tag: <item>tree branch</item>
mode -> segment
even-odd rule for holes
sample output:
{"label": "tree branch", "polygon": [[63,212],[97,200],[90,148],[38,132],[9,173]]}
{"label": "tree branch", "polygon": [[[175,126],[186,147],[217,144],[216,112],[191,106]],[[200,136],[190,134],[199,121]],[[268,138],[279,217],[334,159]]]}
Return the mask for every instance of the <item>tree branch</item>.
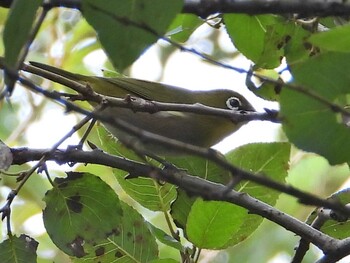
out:
{"label": "tree branch", "polygon": [[211,14],[220,13],[243,13],[251,15],[264,14],[298,14],[299,17],[316,16],[341,16],[350,14],[350,3],[339,0],[333,0],[329,1],[321,0],[309,0],[305,1],[297,0],[255,0],[253,1],[247,0],[185,0],[183,11],[185,13],[190,13],[198,15],[204,18]]}
{"label": "tree branch", "polygon": [[343,240],[340,240],[338,244],[333,243],[330,251],[326,255],[316,262],[317,263],[330,263],[337,262],[341,259],[349,255],[350,253],[350,239],[348,238],[347,238]]}
{"label": "tree branch", "polygon": [[246,208],[250,212],[262,216],[309,241],[321,249],[325,254],[334,252],[339,249],[342,242],[325,234],[269,205],[244,193],[238,192],[234,190],[227,191],[227,187],[224,185],[208,181],[199,177],[190,175],[181,170],[171,169],[162,169],[115,156],[110,155],[98,150],[88,151],[84,151],[76,149],[64,150],[57,150],[47,155],[48,149],[12,148],[13,158],[13,165],[20,164],[40,159],[45,153],[47,159],[62,164],[72,162],[91,164],[98,164],[124,170],[130,173],[133,177],[138,176],[154,178],[176,185],[185,191],[193,195],[201,197],[206,200],[210,200],[225,201]]}
{"label": "tree branch", "polygon": [[[345,16],[350,14],[350,5],[347,1],[335,0],[309,0],[305,1],[291,0],[256,0],[254,1],[246,0],[185,0],[182,12],[194,14],[204,18],[210,15],[218,13],[243,13],[251,15],[264,14],[296,14],[300,17],[320,16],[324,17],[329,16]],[[81,9],[81,0],[51,0],[44,3],[45,8],[63,7]],[[12,2],[11,0],[0,0],[0,6],[9,7]]]}

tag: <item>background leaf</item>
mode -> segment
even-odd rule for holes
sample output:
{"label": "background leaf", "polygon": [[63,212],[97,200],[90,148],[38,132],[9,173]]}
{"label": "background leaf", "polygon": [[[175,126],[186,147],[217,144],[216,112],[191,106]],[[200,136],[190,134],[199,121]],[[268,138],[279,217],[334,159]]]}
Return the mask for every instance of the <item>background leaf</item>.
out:
{"label": "background leaf", "polygon": [[247,213],[245,209],[226,202],[212,201],[204,201],[198,198],[194,203],[188,216],[186,231],[188,239],[199,248],[220,249],[227,247],[232,237],[240,228]]}
{"label": "background leaf", "polygon": [[[283,88],[281,95],[281,111],[283,122],[283,128],[291,142],[303,150],[317,153],[327,158],[331,164],[341,164],[350,160],[350,134],[349,129],[342,120],[342,117],[335,112],[328,106],[321,102],[303,93]],[[346,95],[350,93],[349,85],[350,81],[350,69],[349,64],[350,58],[350,54],[333,52],[318,55],[304,62],[298,63],[292,66],[292,72],[296,82],[303,85],[309,90],[329,101],[342,106],[346,106]],[[335,74],[338,77],[334,78]]]}
{"label": "background leaf", "polygon": [[[240,147],[230,153],[226,154],[226,158],[235,165],[245,170],[255,173],[261,174],[281,183],[284,183],[287,176],[287,171],[289,167],[290,147],[289,143],[255,143],[253,144],[248,144]],[[236,188],[236,190],[244,192],[270,205],[274,206],[278,198],[280,193],[278,192],[252,182],[242,181]],[[242,225],[239,231],[238,231],[232,236],[231,245],[241,242],[254,232],[264,219],[259,216],[251,214],[246,214],[244,218],[242,218]]]}
{"label": "background leaf", "polygon": [[[128,195],[144,207],[154,211],[166,211],[170,209],[170,204],[176,197],[176,191],[175,186],[167,183],[161,184],[156,180],[148,177],[126,178],[128,174],[127,172],[117,169],[113,169],[113,172],[117,179],[119,184]],[[98,130],[99,136],[103,149],[106,149],[109,153],[126,158],[143,162],[134,152],[126,148],[111,135],[104,127],[100,126]]]}
{"label": "background leaf", "polygon": [[253,16],[242,14],[225,14],[224,19],[227,30],[232,41],[236,48],[244,55],[255,63],[255,67],[259,68],[260,67],[268,69],[277,67],[281,64],[281,59],[284,53],[283,47],[287,42],[287,36],[290,36],[293,30],[293,26],[289,25],[281,17],[272,15],[263,15]]}
{"label": "background leaf", "polygon": [[91,247],[91,244],[87,246],[88,251],[92,251],[88,255],[83,258],[74,260],[74,262],[94,262],[99,263],[122,262],[142,262],[146,263],[157,258],[158,256],[158,247],[154,237],[148,228],[149,224],[145,222],[142,216],[134,209],[121,201],[121,207],[123,212],[123,216],[120,223],[115,223],[113,232],[104,240],[100,240]]}
{"label": "background leaf", "polygon": [[38,246],[38,242],[37,242],[32,238],[23,234],[19,236],[21,237],[11,236],[0,244],[0,262],[5,263],[20,262],[37,263],[37,258],[36,251]]}
{"label": "background leaf", "polygon": [[[199,157],[191,156],[187,156],[186,158],[180,157],[167,157],[166,160],[181,169],[184,169],[187,173],[191,175],[200,177],[211,181],[224,184],[228,183],[231,177],[228,171],[220,167],[213,162]],[[195,201],[197,197],[187,195],[187,193],[180,189],[177,189],[177,197],[171,205],[171,214],[177,227],[184,229],[186,234],[186,229],[187,219],[191,210],[191,207]]]}
{"label": "background leaf", "polygon": [[166,233],[161,229],[149,223],[146,223],[148,227],[151,232],[157,239],[158,240],[164,244],[174,248],[178,250],[183,252],[186,249],[182,246],[181,242],[175,239],[171,236]]}
{"label": "background leaf", "polygon": [[[117,0],[113,1],[107,0],[93,1],[95,0],[85,0],[81,2],[83,14],[87,21],[94,27],[105,50],[113,64],[118,71],[122,71],[138,58],[149,46],[158,40],[158,36],[151,33],[146,29],[149,28],[160,36],[163,35],[170,24],[175,17],[181,10],[183,1],[179,0],[170,1],[154,0],[137,0],[133,1]],[[134,23],[141,25],[138,27],[132,24]]]}
{"label": "background leaf", "polygon": [[[185,234],[187,238],[201,248],[217,249],[235,245],[243,241],[255,231],[262,222],[263,218],[254,214],[250,214],[243,208],[223,202],[204,202],[197,198],[188,196],[184,193],[180,193],[177,199],[172,205],[171,213],[178,227],[184,227]],[[257,143],[242,146],[227,154],[226,158],[235,165],[243,169],[256,173],[262,174],[276,181],[283,183],[287,177],[288,163],[290,155],[290,145],[287,143]],[[280,193],[254,183],[245,181],[240,183],[236,190],[244,192],[254,197],[271,205],[275,205]],[[197,167],[206,167],[202,165]]]}
{"label": "background leaf", "polygon": [[191,14],[178,14],[169,27],[168,30],[167,36],[171,38],[174,41],[181,42],[185,42],[198,27],[203,24],[203,20],[198,17],[198,16]]}
{"label": "background leaf", "polygon": [[[3,37],[3,41],[5,49],[5,54],[4,59],[5,65],[11,69],[18,70],[19,67],[18,62],[18,58],[22,56],[25,46],[30,43],[27,43],[36,17],[36,13],[41,4],[42,4],[43,0],[21,1],[17,0],[12,3],[10,11],[7,18],[4,30]],[[14,80],[6,76],[5,82],[8,87],[8,91],[12,91],[15,80]]]}
{"label": "background leaf", "polygon": [[27,41],[36,17],[36,13],[41,4],[42,4],[43,0],[34,0],[30,1],[14,1],[12,5],[6,22],[4,31],[3,35],[3,39],[5,48],[5,61],[8,67],[17,67],[17,62],[18,58],[21,54],[23,48]]}
{"label": "background leaf", "polygon": [[344,52],[349,53],[350,51],[349,47],[350,45],[350,25],[344,25],[346,26],[337,27],[330,30],[311,35],[308,41],[319,48],[330,51]]}
{"label": "background leaf", "polygon": [[[178,192],[177,197],[173,203],[171,205],[171,210],[170,212],[174,222],[177,227],[185,230],[187,222],[188,216],[191,210],[191,208],[197,197],[189,196],[188,196],[186,192],[178,188]],[[186,235],[186,231],[184,234]]]}

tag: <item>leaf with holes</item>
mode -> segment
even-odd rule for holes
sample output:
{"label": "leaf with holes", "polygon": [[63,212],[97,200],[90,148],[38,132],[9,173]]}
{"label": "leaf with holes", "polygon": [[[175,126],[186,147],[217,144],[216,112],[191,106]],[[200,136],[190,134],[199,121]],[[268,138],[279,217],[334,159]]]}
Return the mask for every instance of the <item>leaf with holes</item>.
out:
{"label": "leaf with holes", "polygon": [[55,178],[55,187],[47,192],[45,197],[46,207],[43,212],[43,217],[45,226],[50,237],[56,245],[56,246],[69,255],[77,257],[82,257],[87,255],[86,246],[94,244],[99,240],[103,240],[110,236],[120,232],[117,226],[122,222],[123,212],[118,197],[112,189],[98,177],[88,173],[83,173],[69,172],[67,178]]}
{"label": "leaf with holes", "polygon": [[37,262],[37,258],[36,251],[39,243],[32,238],[23,234],[19,237],[11,236],[0,244],[0,262],[7,263],[16,262],[20,262],[33,263]]}
{"label": "leaf with holes", "polygon": [[148,228],[147,224],[139,213],[127,204],[121,202],[121,207],[123,211],[123,216],[120,223],[116,223],[114,226],[117,231],[112,232],[105,240],[98,240],[92,247],[90,244],[86,250],[90,253],[81,259],[77,259],[73,262],[97,262],[101,263],[118,262],[150,262],[158,257],[158,248],[155,240]]}
{"label": "leaf with holes", "polygon": [[294,25],[280,17],[272,15],[262,15],[252,16],[244,14],[225,14],[224,17],[225,24],[229,35],[236,48],[245,56],[255,62],[256,69],[260,67],[265,68],[274,68],[279,66],[284,53],[283,47],[285,46],[293,33],[294,29]]}

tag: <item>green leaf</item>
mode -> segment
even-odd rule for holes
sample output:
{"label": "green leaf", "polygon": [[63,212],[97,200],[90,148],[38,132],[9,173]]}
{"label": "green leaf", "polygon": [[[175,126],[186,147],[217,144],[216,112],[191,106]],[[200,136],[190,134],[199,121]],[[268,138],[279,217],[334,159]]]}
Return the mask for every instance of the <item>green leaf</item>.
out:
{"label": "green leaf", "polygon": [[[255,143],[253,144],[249,144],[242,146],[227,154],[226,158],[235,165],[245,170],[255,173],[259,173],[272,179],[277,182],[284,183],[287,176],[288,164],[290,156],[290,144],[286,143]],[[276,202],[280,194],[280,192],[272,190],[268,188],[252,182],[242,181],[236,188],[236,190],[247,193],[252,196],[260,200],[273,206]],[[229,245],[234,245],[241,242],[254,232],[264,219],[259,216],[246,214],[243,220],[241,228],[232,237]]]}
{"label": "green leaf", "polygon": [[[276,83],[268,82],[266,81],[257,86],[256,85],[252,80],[251,78],[246,78],[246,85],[250,91],[254,92],[255,95],[263,99],[273,101],[278,101],[279,99],[279,95],[281,87],[280,86],[275,84]],[[279,73],[278,73],[274,70],[268,70],[262,69],[254,72],[260,76],[271,78],[277,81],[280,77]]]}
{"label": "green leaf", "polygon": [[186,158],[182,157],[166,157],[166,161],[167,161],[179,168],[184,169],[187,173],[191,175],[200,177],[214,182],[221,183],[225,184],[229,182],[231,178],[229,172],[213,162],[203,158],[194,156],[186,156]]}
{"label": "green leaf", "polygon": [[[283,182],[287,176],[287,172],[289,168],[290,148],[290,143],[279,143],[255,143],[244,145],[226,154],[226,158],[234,165],[253,173],[259,173],[272,179],[279,182]],[[274,205],[278,197],[279,193],[272,190],[267,191],[266,187],[250,182],[241,182],[241,184],[237,186],[237,190],[246,192],[255,197],[271,205]]]}
{"label": "green leaf", "polygon": [[[0,25],[3,26],[5,24],[9,9],[5,8],[7,9],[3,8],[0,8]],[[9,6],[13,1],[11,0],[6,0],[9,2]],[[2,2],[4,2],[3,0]]]}
{"label": "green leaf", "polygon": [[23,234],[19,236],[21,237],[11,236],[0,244],[0,262],[5,263],[21,262],[32,263],[37,263],[37,258],[36,251],[39,243],[32,238]]}
{"label": "green leaf", "polygon": [[191,14],[178,14],[174,20],[171,24],[168,29],[167,36],[171,38],[173,40],[179,42],[185,42],[197,28],[203,24],[203,20],[198,17],[198,16]]}
{"label": "green leaf", "polygon": [[324,50],[341,52],[345,52],[349,53],[350,51],[350,25],[344,25],[346,26],[336,27],[330,30],[322,32],[315,34],[312,35],[308,40],[310,43]]}
{"label": "green leaf", "polygon": [[88,173],[76,173],[70,172],[66,178],[55,178],[55,186],[52,190],[48,191],[45,197],[46,207],[43,212],[43,217],[45,226],[49,235],[57,247],[69,255],[80,257],[87,255],[86,247],[90,245],[96,244],[98,240],[105,239],[120,232],[117,227],[122,221],[123,214],[118,197],[111,188],[98,177]]}
{"label": "green leaf", "polygon": [[179,241],[174,238],[163,231],[162,229],[158,228],[151,224],[147,222],[146,223],[146,224],[153,235],[154,236],[161,242],[166,245],[174,248],[180,251],[184,252],[185,249]]}
{"label": "green leaf", "polygon": [[[191,208],[197,197],[194,197],[188,196],[186,192],[180,189],[177,189],[177,196],[175,200],[171,205],[171,209],[170,213],[174,221],[175,225],[179,228],[186,230],[186,227],[188,216],[191,210]],[[186,236],[186,232],[185,230],[185,234]]]}
{"label": "green leaf", "polygon": [[5,60],[6,64],[10,67],[17,68],[17,59],[21,54],[30,34],[32,27],[36,17],[36,13],[38,9],[42,4],[43,0],[39,0],[25,1],[16,0],[12,5],[6,22],[3,35],[3,39],[5,47]]}
{"label": "green leaf", "polygon": [[154,237],[148,229],[148,225],[137,211],[125,203],[121,202],[121,207],[123,211],[123,216],[120,223],[115,223],[113,232],[105,239],[93,244],[93,246],[88,246],[89,255],[85,256],[86,257],[73,261],[78,263],[83,262],[108,263],[113,262],[142,262],[147,263],[158,258],[158,248]]}
{"label": "green leaf", "polygon": [[284,50],[285,52],[285,56],[287,60],[289,65],[309,59],[311,55],[315,52],[313,46],[309,43],[305,41],[311,34],[310,31],[308,31],[299,26],[295,26],[293,31],[292,31],[291,35],[288,36],[289,40],[287,42]]}
{"label": "green leaf", "polygon": [[167,258],[163,259],[158,259],[150,261],[149,263],[177,263],[180,262],[173,259]]}
{"label": "green leaf", "polygon": [[[247,211],[239,207],[223,202],[204,202],[188,197],[184,192],[179,192],[178,198],[172,205],[172,209],[171,214],[175,221],[176,225],[184,229],[187,238],[197,246],[204,248],[216,249],[223,248],[234,245],[241,242],[254,232],[261,223],[263,219],[259,216],[247,214]],[[226,158],[235,165],[241,168],[252,172],[259,173],[269,177],[278,182],[284,182],[287,175],[289,156],[290,158],[290,145],[287,143],[257,143],[242,146],[227,154]],[[237,190],[247,193],[271,205],[275,205],[280,193],[254,183],[245,181],[240,183]],[[226,222],[235,222],[230,225]],[[207,222],[212,222],[212,226]],[[218,214],[217,218],[215,212]]]}
{"label": "green leaf", "polygon": [[2,125],[1,129],[0,130],[0,138],[5,139],[3,138],[8,138],[18,126],[20,122],[20,120],[18,114],[16,114],[19,110],[20,105],[21,104],[14,101],[11,102],[11,105],[2,101],[0,104],[1,109],[0,112],[0,123],[6,123],[6,125]]}
{"label": "green leaf", "polygon": [[93,1],[95,0],[82,0],[82,7],[83,14],[88,22],[94,27],[103,46],[113,64],[118,71],[122,71],[133,63],[149,46],[157,41],[159,37],[163,35],[174,18],[181,10],[183,4],[182,0],[167,1],[159,0],[136,0],[132,1],[118,0],[113,1],[107,0]]}
{"label": "green leaf", "polygon": [[[260,173],[272,179],[280,182],[284,182],[289,168],[290,150],[290,143],[276,142],[274,143],[255,143],[244,145],[226,154],[226,158],[236,166],[254,173]],[[258,194],[261,191],[255,192],[256,189],[250,189],[249,184],[251,183],[242,183],[239,190],[247,192],[257,198],[272,205],[276,202],[275,197],[270,198],[266,193],[262,192],[262,195]]]}
{"label": "green leaf", "polygon": [[[298,161],[293,163],[288,175],[287,182],[297,188],[301,190],[310,192],[311,190],[315,195],[324,196],[328,196],[339,190],[346,181],[348,180],[350,172],[348,165],[344,164],[343,165],[331,166],[327,160],[323,157],[318,155],[312,154],[304,154],[298,157]],[[295,205],[299,206],[300,205],[295,198],[289,197],[295,200],[294,201]]]}
{"label": "green leaf", "polygon": [[145,207],[153,211],[169,211],[171,202],[175,199],[176,195],[175,186],[168,183],[163,184],[159,184],[156,180],[149,178],[143,178],[143,177],[127,179],[118,175],[118,171],[114,169],[114,173],[116,176],[119,183],[126,193],[136,201]]}
{"label": "green leaf", "polygon": [[[143,159],[133,151],[127,147],[126,147],[115,137],[101,124],[101,125],[96,126],[100,145],[102,149],[106,150],[108,153],[128,159],[133,160],[140,162],[144,162],[144,159]],[[125,172],[120,174],[122,175],[126,175],[129,173]]]}
{"label": "green leaf", "polygon": [[280,62],[284,52],[283,48],[288,38],[292,32],[293,26],[288,24],[280,17],[272,15],[263,15],[253,16],[242,14],[225,14],[224,19],[227,30],[232,41],[236,48],[244,55],[255,63],[257,68],[259,67],[266,68],[274,68],[280,65]]}
{"label": "green leaf", "polygon": [[145,262],[157,258],[158,252],[158,248],[154,238],[150,232],[141,215],[135,210],[129,206],[120,202],[114,191],[105,183],[100,178],[88,173],[77,173],[69,172],[67,178],[57,178],[55,181],[56,187],[48,192],[45,198],[47,205],[43,213],[44,221],[45,226],[49,235],[55,244],[63,251],[68,254],[81,259],[82,260],[75,259],[74,262],[112,262],[119,260],[126,262]]}
{"label": "green leaf", "polygon": [[[127,194],[143,206],[153,211],[168,211],[170,208],[170,204],[176,197],[176,186],[167,183],[161,184],[158,181],[151,178],[140,177],[134,178],[127,178],[127,172],[116,169],[112,169],[120,185]],[[110,133],[100,125],[98,131],[102,147],[110,153],[121,157],[143,162],[134,152],[128,149],[115,139],[111,137]]]}
{"label": "green leaf", "polygon": [[[186,158],[180,157],[167,157],[166,160],[171,163],[177,167],[186,171],[186,173],[206,179],[218,183],[227,184],[231,178],[229,172],[219,166],[213,162],[199,157],[191,156],[187,156]],[[178,191],[177,197],[171,205],[171,214],[177,227],[184,229],[186,234],[186,227],[187,218],[191,209],[192,204],[195,202],[196,198],[188,196],[185,192],[180,189],[176,190]]]}
{"label": "green leaf", "polygon": [[[350,136],[349,127],[343,122],[343,118],[324,103],[303,93],[283,88],[280,101],[283,124],[283,128],[290,141],[303,150],[317,153],[325,157],[332,164],[339,164],[350,161]],[[345,107],[348,103],[347,96],[350,92],[349,86],[350,80],[350,54],[344,53],[333,53],[329,52],[312,58],[301,63],[297,63],[291,67],[296,83],[301,84],[307,89],[328,101]]]}
{"label": "green leaf", "polygon": [[193,205],[189,215],[186,228],[186,232],[189,240],[199,248],[220,249],[227,247],[232,237],[233,234],[239,230],[247,213],[245,209],[226,202],[211,201],[207,202],[200,199],[197,199]]}
{"label": "green leaf", "polygon": [[[40,0],[24,1],[17,0],[12,3],[11,7],[5,26],[3,34],[3,39],[5,50],[4,63],[5,61],[6,66],[12,69],[18,70],[19,67],[18,62],[18,58],[22,56],[25,49],[28,44],[27,42],[31,32],[32,28],[34,22],[36,17],[36,13],[38,9],[44,0]],[[8,87],[8,90],[11,91],[15,82],[13,79],[6,77],[5,82]]]}

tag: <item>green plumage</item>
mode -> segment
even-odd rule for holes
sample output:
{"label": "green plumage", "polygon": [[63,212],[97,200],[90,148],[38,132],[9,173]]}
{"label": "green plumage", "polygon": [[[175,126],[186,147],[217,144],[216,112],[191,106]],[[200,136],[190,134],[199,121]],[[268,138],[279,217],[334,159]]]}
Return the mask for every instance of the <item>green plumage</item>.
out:
{"label": "green plumage", "polygon": [[[69,72],[58,68],[35,62],[30,62],[33,66],[69,79],[88,84],[96,92],[105,95],[115,97],[124,98],[128,95],[139,97],[148,100],[152,100],[162,102],[192,104],[199,103],[205,105],[224,109],[228,109],[227,101],[232,98],[238,99],[240,103],[236,110],[243,111],[254,111],[254,109],[248,101],[241,95],[233,91],[229,90],[193,91],[159,83],[124,77],[112,78],[108,78],[82,75]],[[238,129],[243,123],[237,124],[228,119],[191,113],[179,112],[158,112],[153,114],[142,112],[133,112],[133,110],[114,107],[104,109],[104,113],[127,122],[144,130],[186,143],[204,147],[210,147]],[[115,136],[123,141],[138,140],[133,136],[121,131],[117,128],[105,123],[106,128]],[[145,144],[140,142],[141,147],[147,150],[162,154],[166,154],[170,152],[162,147],[152,144]]]}

